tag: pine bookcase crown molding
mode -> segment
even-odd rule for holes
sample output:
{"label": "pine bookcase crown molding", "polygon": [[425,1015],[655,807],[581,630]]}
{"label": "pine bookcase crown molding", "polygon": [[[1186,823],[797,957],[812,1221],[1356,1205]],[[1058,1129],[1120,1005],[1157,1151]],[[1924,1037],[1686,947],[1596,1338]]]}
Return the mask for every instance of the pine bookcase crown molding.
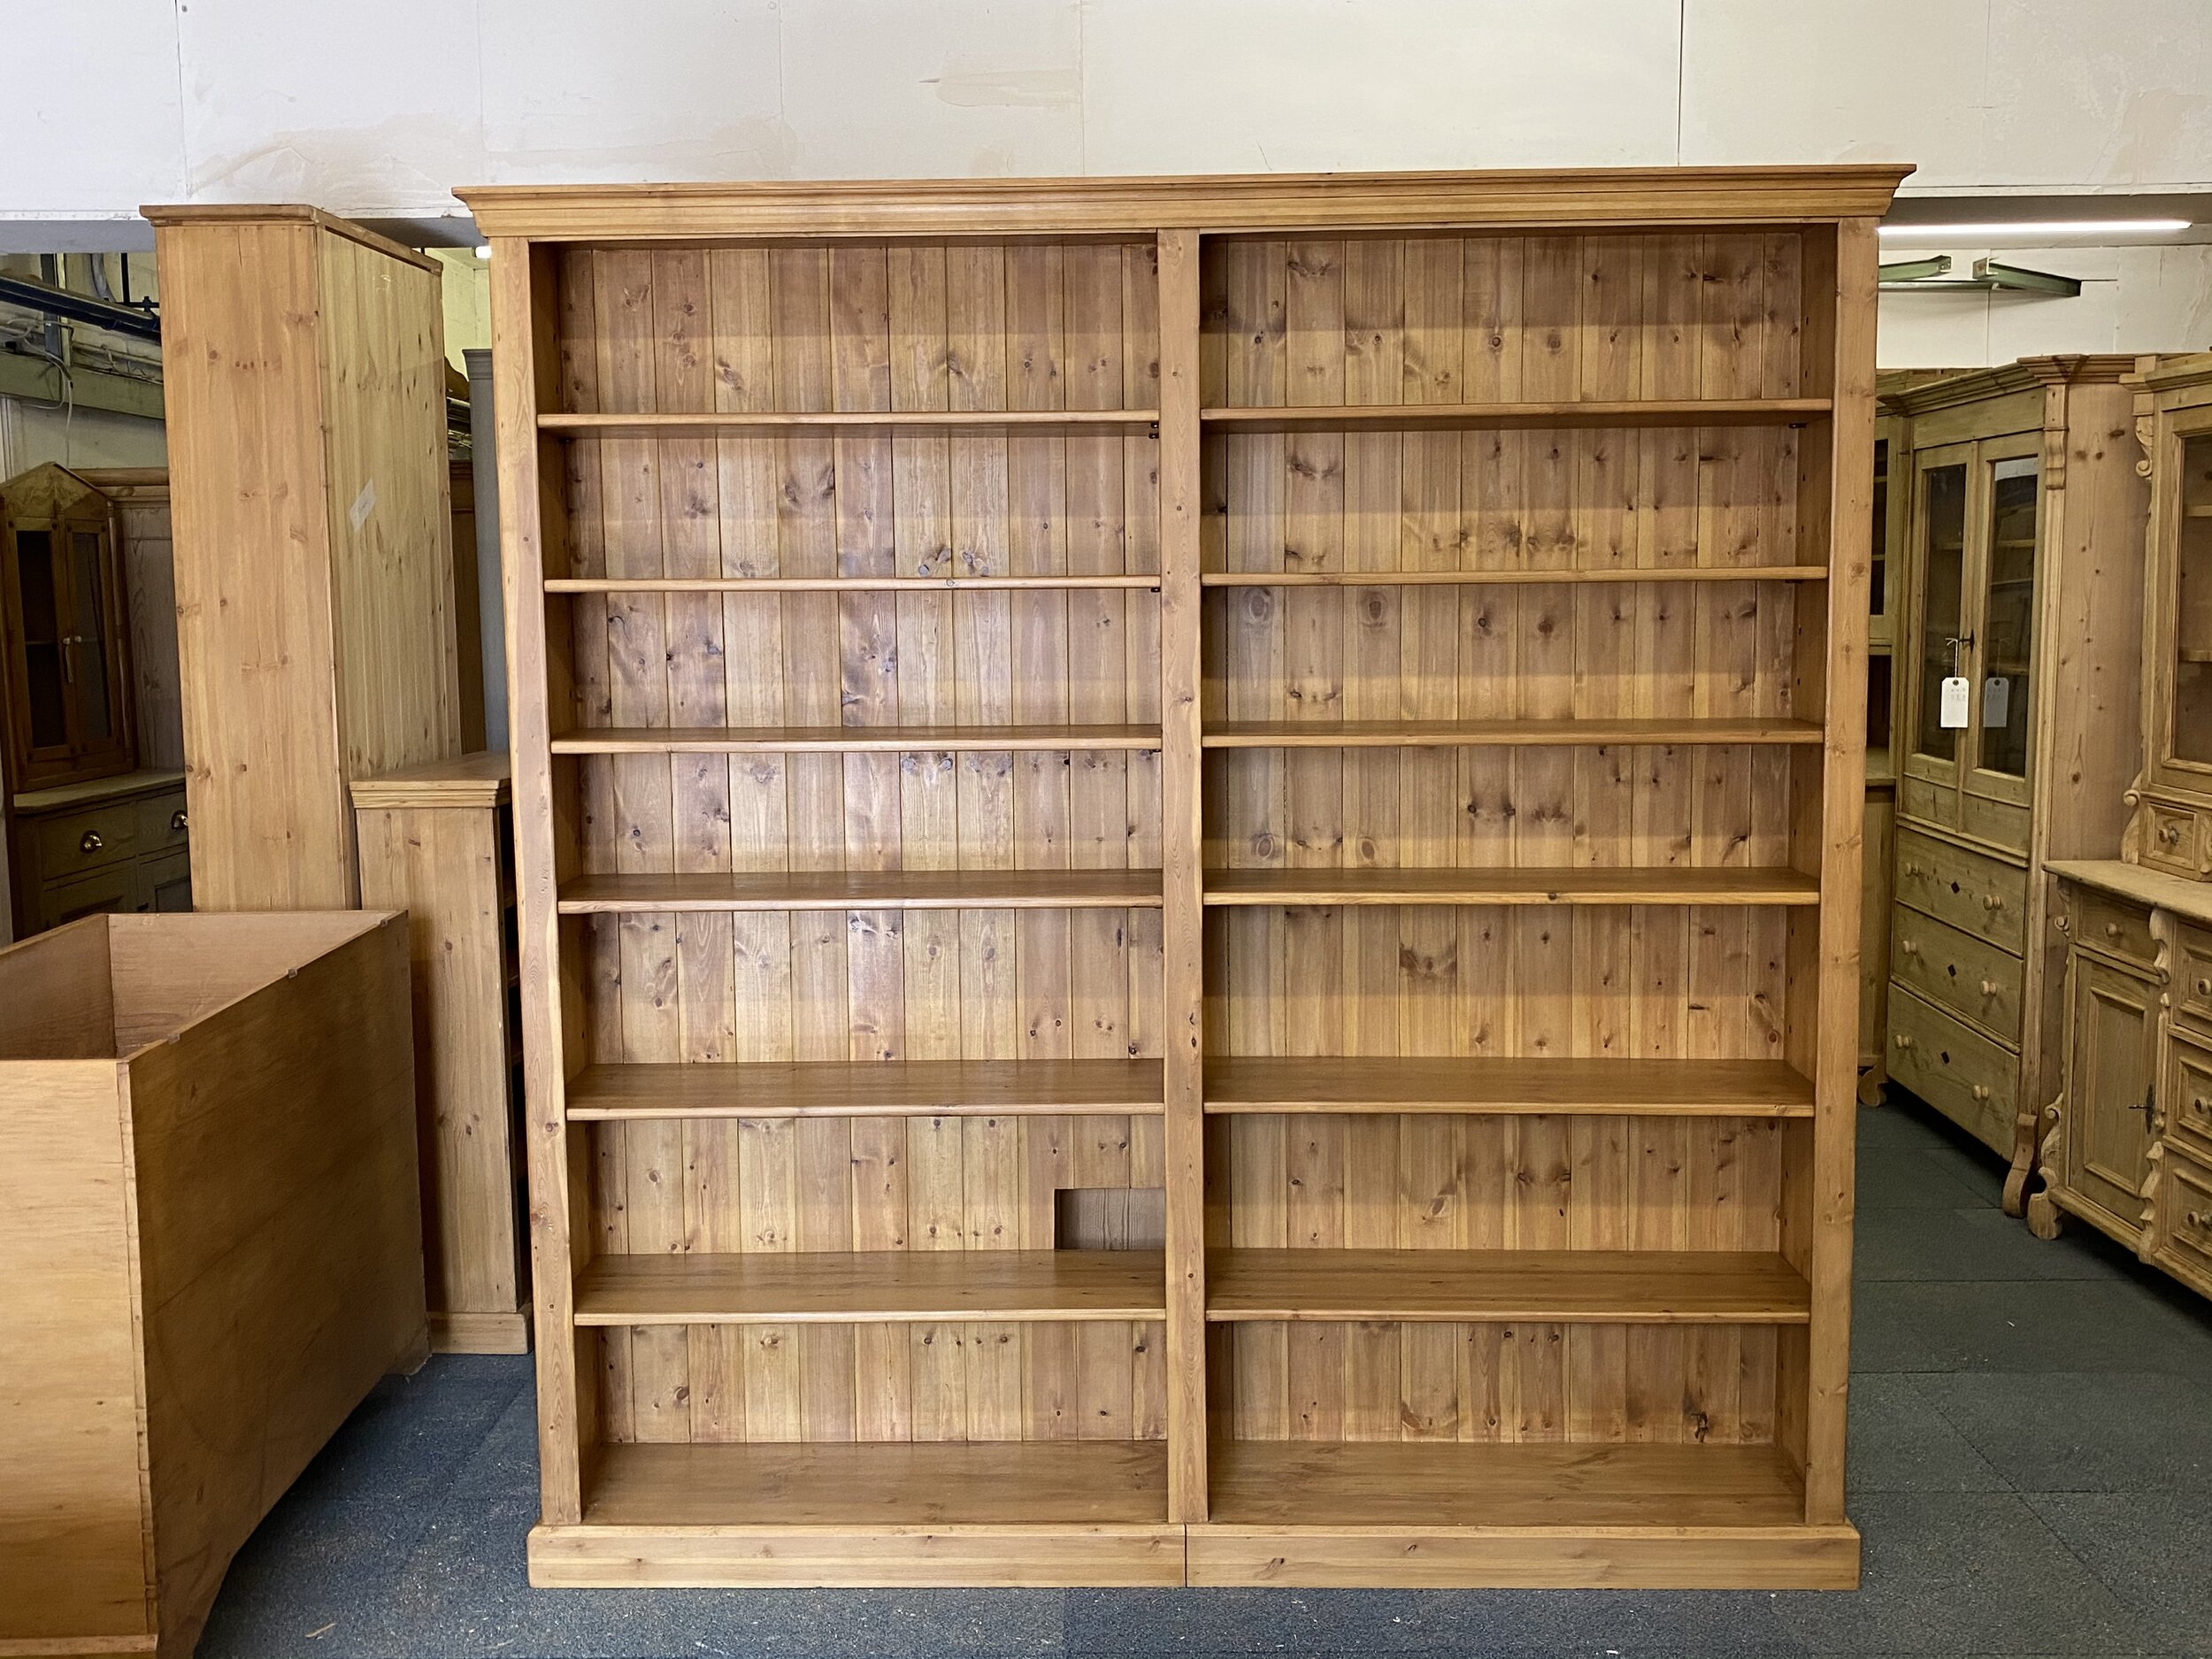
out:
{"label": "pine bookcase crown molding", "polygon": [[543,1484],[530,1569],[541,1585],[1164,1584],[1836,1586],[1856,1583],[1859,1541],[1843,1510],[1877,222],[1901,168],[1781,168],[465,190],[491,243]]}

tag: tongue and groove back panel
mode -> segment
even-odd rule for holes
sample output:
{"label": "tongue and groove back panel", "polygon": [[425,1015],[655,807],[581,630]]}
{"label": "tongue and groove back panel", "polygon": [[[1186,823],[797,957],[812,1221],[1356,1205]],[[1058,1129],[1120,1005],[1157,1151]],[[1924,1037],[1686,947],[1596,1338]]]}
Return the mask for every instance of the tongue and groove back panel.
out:
{"label": "tongue and groove back panel", "polygon": [[[569,412],[1114,410],[1156,403],[1156,277],[1149,245],[895,246],[566,253],[561,269],[564,396]],[[1160,910],[1126,908],[632,914],[591,919],[590,1052],[597,1061],[1156,1059]],[[1157,572],[1157,511],[1150,437],[874,432],[820,435],[579,438],[567,446],[575,574],[623,577],[1005,576]],[[1157,595],[1136,588],[576,597],[577,727],[1158,725]],[[1157,750],[1039,749],[923,753],[624,755],[579,759],[590,868],[607,872],[1157,868]],[[1138,1118],[873,1118],[600,1125],[594,1133],[594,1211],[604,1252],[1052,1248],[1057,1189],[1159,1187],[1160,1119]],[[1157,1439],[1164,1431],[1157,1326],[951,1325],[609,1332],[600,1339],[610,1440]]]}
{"label": "tongue and groove back panel", "polygon": [[546,1515],[531,1551],[539,1583],[1087,1582],[1839,1584],[1857,1571],[1839,1488],[1856,903],[1855,733],[1863,628],[1872,222],[1895,170],[1673,175],[1576,175],[1534,209],[1514,175],[1295,180],[1038,183],[1033,223],[1018,185],[468,193],[495,242],[517,689],[525,918],[541,983],[534,1072]]}

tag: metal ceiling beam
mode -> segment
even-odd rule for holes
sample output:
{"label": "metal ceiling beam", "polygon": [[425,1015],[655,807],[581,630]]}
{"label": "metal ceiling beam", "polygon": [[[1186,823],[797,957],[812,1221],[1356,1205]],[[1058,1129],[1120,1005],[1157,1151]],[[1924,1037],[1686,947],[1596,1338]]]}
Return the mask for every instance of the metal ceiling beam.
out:
{"label": "metal ceiling beam", "polygon": [[147,302],[143,306],[119,304],[25,279],[0,275],[0,301],[38,311],[44,314],[89,325],[157,343],[161,338],[158,315]]}

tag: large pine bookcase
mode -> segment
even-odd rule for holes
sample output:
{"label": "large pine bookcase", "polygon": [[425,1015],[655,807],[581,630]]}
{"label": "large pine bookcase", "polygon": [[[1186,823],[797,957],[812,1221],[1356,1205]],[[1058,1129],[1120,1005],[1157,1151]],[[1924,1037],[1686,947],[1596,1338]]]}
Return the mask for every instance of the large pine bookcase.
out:
{"label": "large pine bookcase", "polygon": [[540,1585],[1073,1584],[1851,1586],[1859,1563],[1843,1495],[1877,223],[1901,169],[1816,168],[466,190],[491,246],[520,902],[543,1492],[530,1571]]}

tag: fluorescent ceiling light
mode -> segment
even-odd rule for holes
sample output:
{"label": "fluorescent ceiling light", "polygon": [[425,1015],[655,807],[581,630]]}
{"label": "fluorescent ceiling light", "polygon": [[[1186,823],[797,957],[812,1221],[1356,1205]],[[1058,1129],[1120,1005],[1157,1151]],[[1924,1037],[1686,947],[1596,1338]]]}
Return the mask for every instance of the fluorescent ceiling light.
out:
{"label": "fluorescent ceiling light", "polygon": [[1878,228],[1882,237],[1939,237],[1963,240],[2014,240],[2043,237],[2070,237],[2101,234],[2147,234],[2177,233],[2192,228],[2192,221],[2177,219],[2146,219],[2070,221],[2045,221],[1945,224],[1884,224]]}

